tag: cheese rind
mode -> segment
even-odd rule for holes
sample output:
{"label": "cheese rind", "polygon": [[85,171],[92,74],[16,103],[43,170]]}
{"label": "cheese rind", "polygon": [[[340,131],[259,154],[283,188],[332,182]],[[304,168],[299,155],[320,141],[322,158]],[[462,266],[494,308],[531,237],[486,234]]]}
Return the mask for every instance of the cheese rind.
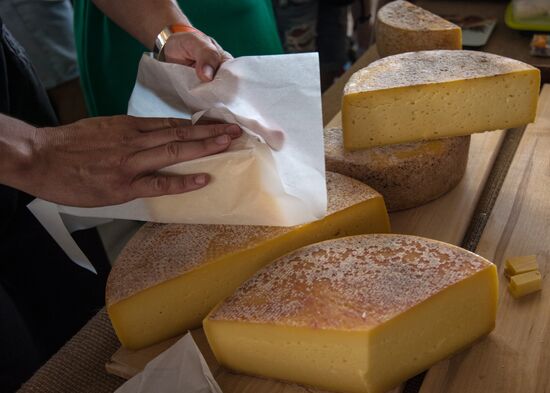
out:
{"label": "cheese rind", "polygon": [[325,157],[327,170],[345,175],[361,181],[369,185],[382,194],[389,212],[416,207],[440,197],[458,184],[466,171],[471,136],[445,138],[431,141],[385,146],[362,150],[348,151],[343,147],[342,128],[325,128]]}
{"label": "cheese rind", "polygon": [[371,188],[353,179],[329,172],[327,176],[328,204],[328,216],[321,220],[296,227],[270,227],[258,226],[145,224],[126,247],[115,264],[108,279],[106,295],[107,310],[116,333],[123,345],[128,348],[137,349],[153,344],[200,326],[202,320],[219,301],[228,296],[244,281],[262,267],[282,255],[305,245],[336,237],[365,233],[383,233],[389,231],[389,220],[382,196]]}
{"label": "cheese rind", "polygon": [[344,145],[349,151],[390,144],[403,143],[465,135],[496,129],[517,127],[533,121],[535,117],[540,83],[540,70],[527,64],[489,53],[458,50],[436,50],[400,54],[379,60],[352,75],[345,87],[342,110],[342,119],[344,135]]}
{"label": "cheese rind", "polygon": [[211,348],[221,364],[235,371],[296,382],[341,392],[382,393],[491,331],[495,324],[498,287],[496,267],[485,259],[460,248],[424,238],[402,235],[363,235],[327,241],[305,247],[281,258],[260,271],[210,313],[203,324]]}
{"label": "cheese rind", "polygon": [[440,49],[462,49],[462,33],[460,27],[432,13],[406,1],[398,0],[389,3],[382,7],[378,12],[375,26],[376,42],[378,52],[381,57],[407,52]]}

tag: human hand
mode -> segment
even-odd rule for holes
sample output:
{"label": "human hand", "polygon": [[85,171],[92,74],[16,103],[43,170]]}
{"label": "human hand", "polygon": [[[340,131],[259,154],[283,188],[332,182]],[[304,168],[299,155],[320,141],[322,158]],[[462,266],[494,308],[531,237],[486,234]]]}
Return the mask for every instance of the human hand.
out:
{"label": "human hand", "polygon": [[165,61],[194,67],[197,75],[201,81],[206,82],[211,81],[220,65],[224,62],[233,58],[230,54],[222,49],[220,45],[212,38],[197,30],[175,33],[167,40],[163,50]]}
{"label": "human hand", "polygon": [[186,120],[159,118],[140,118],[128,116],[116,116],[85,119],[62,127],[32,128],[32,136],[26,138],[30,144],[30,148],[19,148],[20,151],[28,151],[26,165],[19,165],[20,172],[6,184],[41,198],[61,204],[84,207],[95,207],[122,203],[137,198],[183,193],[201,188],[209,183],[209,175],[204,173],[180,175],[160,174],[158,170],[174,164],[222,152],[230,146],[231,140],[240,136],[242,132],[239,126],[226,124],[210,124],[193,126]]}

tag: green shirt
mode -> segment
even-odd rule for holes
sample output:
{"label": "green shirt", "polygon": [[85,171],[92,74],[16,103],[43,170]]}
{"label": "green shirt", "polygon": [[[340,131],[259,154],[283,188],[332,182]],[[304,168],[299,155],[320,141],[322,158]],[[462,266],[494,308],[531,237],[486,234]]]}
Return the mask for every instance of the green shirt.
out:
{"label": "green shirt", "polygon": [[[135,83],[139,61],[142,55],[147,49],[136,40],[106,17],[90,0],[75,0],[75,35],[81,79],[89,114],[93,116],[102,116],[126,113],[128,101]],[[270,0],[179,0],[181,7],[194,26],[215,39],[223,48],[234,56],[277,54],[283,53]]]}

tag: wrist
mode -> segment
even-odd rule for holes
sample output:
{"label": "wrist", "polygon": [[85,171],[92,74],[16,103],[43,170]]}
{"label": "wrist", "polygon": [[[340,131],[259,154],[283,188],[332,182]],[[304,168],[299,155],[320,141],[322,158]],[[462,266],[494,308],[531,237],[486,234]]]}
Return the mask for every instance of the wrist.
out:
{"label": "wrist", "polygon": [[25,181],[29,179],[29,173],[32,169],[34,160],[33,158],[35,147],[34,140],[37,128],[21,121],[0,114],[0,183],[24,190],[22,186]]}
{"label": "wrist", "polygon": [[165,27],[158,35],[155,40],[153,48],[153,53],[155,58],[160,61],[164,61],[165,57],[164,52],[166,45],[173,35],[179,33],[199,33],[203,34],[202,32],[189,24],[177,23]]}

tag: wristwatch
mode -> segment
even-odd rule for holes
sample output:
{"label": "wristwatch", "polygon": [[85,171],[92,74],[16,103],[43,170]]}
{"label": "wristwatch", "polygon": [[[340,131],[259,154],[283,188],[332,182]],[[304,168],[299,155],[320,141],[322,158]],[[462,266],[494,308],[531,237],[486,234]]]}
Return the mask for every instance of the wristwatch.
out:
{"label": "wristwatch", "polygon": [[176,33],[189,32],[200,32],[199,30],[189,25],[181,24],[174,24],[164,27],[161,31],[156,38],[153,49],[153,53],[155,58],[160,61],[165,61],[164,48],[168,40],[172,35]]}

